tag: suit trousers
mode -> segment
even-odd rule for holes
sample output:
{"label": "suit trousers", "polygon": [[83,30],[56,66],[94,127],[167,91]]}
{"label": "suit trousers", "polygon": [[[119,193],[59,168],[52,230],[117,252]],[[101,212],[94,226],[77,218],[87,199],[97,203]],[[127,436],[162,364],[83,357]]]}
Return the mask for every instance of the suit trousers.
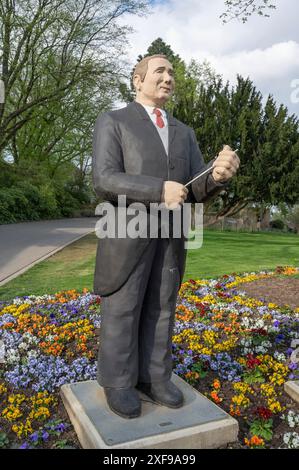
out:
{"label": "suit trousers", "polygon": [[134,387],[139,382],[153,383],[169,380],[172,373],[172,338],[175,315],[177,294],[180,286],[180,276],[176,259],[173,252],[172,239],[166,238],[151,239],[142,255],[137,266],[124,284],[119,290],[112,294],[101,298],[101,321],[97,379],[100,385],[113,388]]}

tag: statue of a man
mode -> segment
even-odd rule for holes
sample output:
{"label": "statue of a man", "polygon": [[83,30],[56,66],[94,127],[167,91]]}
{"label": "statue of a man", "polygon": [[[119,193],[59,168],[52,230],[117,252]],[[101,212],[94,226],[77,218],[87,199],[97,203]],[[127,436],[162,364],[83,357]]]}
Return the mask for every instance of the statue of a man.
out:
{"label": "statue of a man", "polygon": [[[184,237],[151,238],[148,234],[146,237],[108,237],[99,240],[95,267],[94,292],[101,295],[101,314],[100,343],[98,367],[98,383],[103,386],[108,405],[112,411],[125,418],[137,418],[141,412],[141,403],[138,390],[146,394],[156,403],[173,408],[182,407],[184,400],[182,392],[171,382],[172,366],[172,337],[177,295],[184,273],[186,254]],[[163,203],[170,209],[180,207],[186,202],[204,202],[220,192],[239,168],[239,158],[227,145],[215,160],[205,164],[192,129],[176,119],[164,110],[164,106],[174,90],[174,73],[172,65],[164,55],[154,55],[142,59],[135,67],[133,81],[136,92],[136,99],[124,108],[103,113],[96,121],[93,145],[93,178],[95,190],[98,196],[114,205],[115,212],[113,222],[117,224],[118,208],[118,196],[125,195],[129,202],[142,203],[148,208],[151,203]],[[183,185],[205,169],[213,166],[211,172],[193,182],[189,190]]]}

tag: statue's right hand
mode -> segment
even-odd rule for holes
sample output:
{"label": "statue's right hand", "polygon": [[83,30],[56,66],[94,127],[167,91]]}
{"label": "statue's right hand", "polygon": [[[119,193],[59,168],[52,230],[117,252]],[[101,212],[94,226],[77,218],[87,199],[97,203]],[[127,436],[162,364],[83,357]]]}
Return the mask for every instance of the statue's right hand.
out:
{"label": "statue's right hand", "polygon": [[183,185],[177,182],[173,181],[165,181],[163,186],[162,197],[162,202],[166,202],[165,203],[166,208],[170,209],[174,209],[180,207],[178,206],[183,204],[187,197],[188,189]]}

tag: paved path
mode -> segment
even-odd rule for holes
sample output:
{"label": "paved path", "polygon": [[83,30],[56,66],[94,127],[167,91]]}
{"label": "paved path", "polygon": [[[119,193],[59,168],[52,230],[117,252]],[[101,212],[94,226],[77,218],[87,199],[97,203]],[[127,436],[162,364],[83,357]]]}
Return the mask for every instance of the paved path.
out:
{"label": "paved path", "polygon": [[94,217],[88,218],[79,218],[61,219],[21,223],[4,225],[0,225],[0,285],[4,284],[10,280],[28,269],[34,264],[48,257],[74,241],[93,231],[98,218]]}

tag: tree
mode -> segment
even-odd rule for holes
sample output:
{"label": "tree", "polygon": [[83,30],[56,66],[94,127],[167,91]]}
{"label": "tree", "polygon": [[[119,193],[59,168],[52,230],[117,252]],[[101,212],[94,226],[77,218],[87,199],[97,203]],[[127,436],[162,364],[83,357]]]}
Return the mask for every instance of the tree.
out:
{"label": "tree", "polygon": [[184,95],[180,96],[173,109],[174,116],[191,126],[195,131],[199,145],[206,161],[218,154],[224,144],[230,144],[234,149],[238,148],[241,165],[238,173],[218,198],[205,206],[207,212],[212,205],[217,214],[216,219],[225,215],[234,215],[247,206],[254,204],[259,207],[262,212],[268,207],[281,201],[292,204],[299,200],[299,161],[297,156],[299,148],[299,122],[295,115],[289,116],[286,108],[281,105],[278,110],[272,96],[268,97],[265,108],[262,104],[262,95],[256,89],[251,81],[238,76],[236,87],[230,87],[229,83],[223,84],[222,79],[216,76],[212,77],[210,81],[204,81],[200,75],[195,86],[196,75],[192,75],[193,88]]}
{"label": "tree", "polygon": [[[21,220],[27,217],[51,216],[68,213],[76,204],[75,197],[82,202],[89,189],[92,128],[98,114],[112,106],[117,96],[120,79],[128,73],[123,59],[130,27],[118,25],[117,19],[124,14],[143,14],[147,1],[133,0],[31,0],[7,0],[0,4],[0,78],[4,84],[5,98],[0,104],[0,182],[4,192],[1,196],[5,203],[0,206],[0,221]],[[44,205],[45,210],[23,211],[8,219],[9,212],[17,210],[17,205],[13,203],[15,193],[23,200],[23,208],[33,203],[38,209]],[[35,195],[35,199],[30,198],[30,193]]]}
{"label": "tree", "polygon": [[[18,0],[7,0],[0,5],[0,32],[2,40],[0,47],[0,62],[2,69],[0,78],[4,85],[5,92],[4,103],[0,103],[0,155],[22,127],[36,117],[36,111],[42,105],[52,105],[68,97],[74,88],[78,87],[91,76],[100,81],[104,77],[120,75],[121,70],[119,58],[123,53],[123,46],[126,42],[126,36],[130,28],[118,25],[115,20],[126,13],[141,13],[147,2],[136,0],[103,0],[99,2],[94,0]],[[94,67],[95,62],[98,66]]]}
{"label": "tree", "polygon": [[284,203],[280,203],[277,207],[274,216],[275,214],[275,219],[279,219],[281,220],[294,231],[299,231],[299,204],[296,204],[292,206]]}
{"label": "tree", "polygon": [[264,17],[269,17],[270,15],[266,12],[276,8],[275,0],[226,0],[224,1],[226,9],[224,13],[220,15],[224,24],[234,19],[240,20],[244,23],[247,22],[249,17],[254,14],[257,14]]}

